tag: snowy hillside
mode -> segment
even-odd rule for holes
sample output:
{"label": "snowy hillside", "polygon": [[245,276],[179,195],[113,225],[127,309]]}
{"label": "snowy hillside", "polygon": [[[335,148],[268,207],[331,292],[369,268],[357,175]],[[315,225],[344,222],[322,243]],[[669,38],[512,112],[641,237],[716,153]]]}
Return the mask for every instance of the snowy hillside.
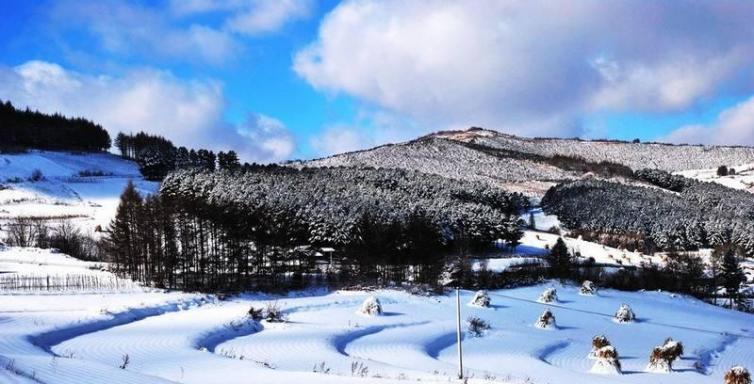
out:
{"label": "snowy hillside", "polygon": [[[199,295],[169,293],[39,296],[2,296],[0,303],[0,354],[5,370],[0,369],[1,383],[43,383],[60,384],[87,382],[130,383],[212,383],[221,378],[223,383],[304,383],[366,383],[455,382],[456,356],[453,296],[415,296],[396,291],[384,290],[372,292],[339,292],[274,298],[260,295],[239,296],[223,302]],[[464,331],[464,371],[473,383],[721,383],[724,372],[735,364],[754,367],[754,316],[709,305],[693,299],[661,292],[623,292],[601,289],[595,296],[582,296],[574,286],[544,285],[490,292],[491,306],[483,309],[464,304],[462,317],[477,316],[492,326],[478,338]],[[605,335],[618,352],[623,375],[589,373],[596,361],[588,357],[595,335]],[[683,343],[684,351],[670,373],[657,374],[645,371],[652,348],[663,343],[668,336]],[[245,317],[250,306],[260,308],[275,301],[288,318],[286,323],[255,322]],[[356,312],[368,296],[378,297],[383,315],[367,316]],[[636,321],[618,324],[612,317],[622,303],[630,305],[636,316]],[[537,317],[548,307],[555,318],[555,326],[543,330],[534,326]],[[547,287],[556,287],[558,301],[544,305],[536,300]],[[468,304],[474,292],[463,291],[461,301]]]}
{"label": "snowy hillside", "polygon": [[676,172],[676,174],[686,177],[696,179],[701,181],[714,182],[718,183],[730,188],[744,190],[754,193],[754,163],[749,163],[735,167],[736,173],[732,175],[720,176],[717,175],[717,168],[688,170]]}
{"label": "snowy hillside", "polygon": [[39,151],[30,151],[25,153],[13,154],[0,154],[0,224],[14,217],[33,217],[51,220],[66,218],[72,218],[86,231],[92,231],[97,226],[106,227],[110,220],[114,216],[120,194],[129,180],[134,180],[141,192],[148,193],[155,192],[159,184],[143,180],[135,163],[107,153],[78,153]]}
{"label": "snowy hillside", "polygon": [[580,157],[590,161],[610,161],[625,165],[635,170],[643,168],[653,168],[669,171],[677,171],[694,169],[715,168],[720,165],[735,166],[754,162],[754,148],[747,147],[685,145],[676,145],[653,143],[636,143],[566,139],[530,138],[519,137],[488,130],[441,132],[433,136],[440,137],[492,147],[547,156],[559,155]]}
{"label": "snowy hillside", "polygon": [[481,181],[516,192],[540,192],[534,194],[540,194],[556,181],[577,178],[578,174],[547,164],[526,159],[497,156],[467,147],[449,140],[430,138],[405,143],[378,147],[370,150],[341,154],[326,158],[294,164],[298,166],[326,167],[331,166],[348,166],[404,169],[439,175],[455,179]]}

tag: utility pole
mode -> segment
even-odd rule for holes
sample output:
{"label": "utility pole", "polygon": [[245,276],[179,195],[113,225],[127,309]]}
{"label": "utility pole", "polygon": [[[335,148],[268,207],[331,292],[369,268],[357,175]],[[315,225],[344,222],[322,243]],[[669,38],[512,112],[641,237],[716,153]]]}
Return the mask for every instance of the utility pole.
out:
{"label": "utility pole", "polygon": [[458,363],[458,378],[463,380],[463,371],[462,348],[461,318],[460,293],[460,288],[458,285],[456,288],[456,304],[457,336],[457,341]]}

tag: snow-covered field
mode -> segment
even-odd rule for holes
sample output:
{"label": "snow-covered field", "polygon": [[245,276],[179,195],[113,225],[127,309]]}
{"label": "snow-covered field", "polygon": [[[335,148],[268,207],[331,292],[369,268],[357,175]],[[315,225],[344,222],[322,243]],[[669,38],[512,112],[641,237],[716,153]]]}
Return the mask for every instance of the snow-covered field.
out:
{"label": "snow-covered field", "polygon": [[[20,295],[0,296],[0,382],[85,383],[219,383],[317,383],[350,382],[379,383],[416,381],[429,382],[454,382],[456,354],[453,295],[427,297],[383,289],[375,292],[316,292],[279,298],[256,295],[239,296],[223,301],[200,295],[161,292],[124,294],[36,296]],[[576,287],[556,285],[560,302],[543,305],[535,300],[548,285],[489,292],[493,303],[489,309],[463,305],[463,318],[474,315],[491,323],[492,327],[483,337],[464,336],[464,362],[472,382],[557,383],[721,383],[724,371],[734,364],[754,367],[754,316],[716,307],[688,298],[660,292],[625,292],[602,290],[595,296],[580,296]],[[588,373],[595,361],[587,358],[593,335],[605,334],[618,350],[624,375],[612,376]],[[686,351],[671,373],[661,374],[644,372],[650,350],[669,336],[683,343]],[[255,324],[244,317],[250,306],[260,307],[273,299],[287,313],[288,322]],[[363,300],[372,294],[382,301],[384,315],[371,317],[356,313]],[[638,321],[626,324],[615,323],[611,317],[621,303],[628,303],[636,313]],[[545,308],[553,310],[558,328],[543,331],[533,324]],[[462,303],[470,302],[473,292],[462,291]],[[127,355],[129,364],[120,369]]]}
{"label": "snow-covered field", "polygon": [[717,168],[707,169],[692,170],[677,172],[676,174],[686,177],[708,182],[715,182],[730,188],[743,190],[754,193],[754,163],[747,164],[736,166],[730,166],[736,170],[736,174],[724,176],[717,176]]}
{"label": "snow-covered field", "polygon": [[[115,213],[119,196],[129,180],[133,180],[142,194],[156,191],[159,184],[143,180],[135,163],[107,153],[89,153],[85,154],[43,151],[30,151],[26,153],[14,154],[0,154],[0,222],[17,217],[36,217],[51,220],[71,218],[82,227],[83,231],[93,231],[96,225],[105,228]],[[40,170],[43,180],[31,181],[30,178],[35,170]]]}

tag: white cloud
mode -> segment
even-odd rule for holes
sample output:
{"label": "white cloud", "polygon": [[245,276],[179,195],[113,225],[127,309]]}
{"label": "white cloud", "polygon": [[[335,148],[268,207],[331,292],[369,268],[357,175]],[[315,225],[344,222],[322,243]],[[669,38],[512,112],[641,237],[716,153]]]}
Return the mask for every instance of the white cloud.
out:
{"label": "white cloud", "polygon": [[266,162],[272,160],[277,161],[288,159],[295,149],[295,143],[292,136],[284,124],[278,120],[268,116],[260,114],[250,114],[247,119],[246,123],[240,126],[238,132],[243,136],[249,139],[248,143],[251,148],[246,151],[257,153],[253,158],[254,161]]}
{"label": "white cloud", "polygon": [[284,25],[293,20],[305,18],[311,13],[312,1],[308,0],[256,0],[254,1],[249,1],[248,7],[243,8],[230,17],[226,22],[226,27],[231,30],[242,34],[255,35],[277,31]]}
{"label": "white cloud", "polygon": [[736,145],[754,145],[754,95],[748,99],[741,102],[721,112],[714,123],[707,125],[690,125],[678,128],[661,140],[676,143],[703,144]]}
{"label": "white cloud", "polygon": [[365,133],[364,128],[360,129],[352,127],[342,126],[327,127],[320,135],[311,137],[310,142],[311,146],[317,151],[317,153],[324,156],[358,150],[370,147],[375,144],[374,140]]}
{"label": "white cloud", "polygon": [[[294,150],[289,133],[283,124],[271,118],[265,118],[255,125],[234,126],[225,122],[223,116],[225,101],[221,85],[214,81],[186,81],[179,79],[167,72],[147,69],[133,71],[121,77],[95,76],[69,71],[56,64],[42,61],[30,61],[14,68],[0,67],[0,100],[10,100],[15,106],[28,107],[49,113],[59,112],[65,115],[86,117],[100,124],[108,130],[113,137],[118,132],[133,132],[142,131],[165,136],[177,145],[218,150],[234,149],[245,159],[263,162],[280,160],[287,157]],[[260,129],[264,134],[248,134]]]}
{"label": "white cloud", "polygon": [[754,87],[754,79],[744,71],[754,65],[754,33],[749,16],[754,12],[754,3],[732,1],[677,3],[628,0],[605,2],[600,0],[570,1],[539,0],[515,2],[502,2],[493,0],[453,1],[354,0],[341,2],[321,23],[317,39],[295,55],[294,71],[320,91],[350,94],[367,103],[412,117],[423,125],[435,127],[480,125],[529,135],[571,135],[581,133],[580,119],[593,111],[677,111],[728,88],[738,87],[738,92],[750,92]]}

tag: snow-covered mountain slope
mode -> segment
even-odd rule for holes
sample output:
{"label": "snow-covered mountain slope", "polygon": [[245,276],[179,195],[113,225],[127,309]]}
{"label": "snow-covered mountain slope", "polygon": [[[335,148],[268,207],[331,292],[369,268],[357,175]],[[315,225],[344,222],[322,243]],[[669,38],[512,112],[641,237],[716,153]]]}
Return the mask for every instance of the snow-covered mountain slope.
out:
{"label": "snow-covered mountain slope", "polygon": [[[409,142],[382,146],[367,150],[346,153],[316,160],[292,162],[288,165],[299,167],[306,166],[320,167],[337,166],[396,168],[419,171],[457,179],[482,181],[513,191],[541,197],[546,189],[558,182],[590,176],[620,180],[626,178],[626,171],[648,168],[656,168],[669,171],[678,171],[716,167],[720,165],[735,167],[741,164],[754,162],[754,148],[744,147],[699,146],[560,139],[525,138],[475,128],[463,131],[451,131],[435,133]],[[624,165],[625,170],[617,169]]]}
{"label": "snow-covered mountain slope", "polygon": [[405,143],[381,146],[370,150],[341,154],[326,158],[303,162],[291,163],[295,166],[325,167],[332,166],[345,166],[406,169],[457,179],[486,182],[515,192],[540,191],[545,190],[556,181],[577,178],[581,175],[545,163],[523,158],[503,157],[481,151],[451,140],[429,137]]}
{"label": "snow-covered mountain slope", "polygon": [[440,132],[432,136],[509,150],[546,156],[558,155],[580,157],[593,162],[608,161],[625,165],[635,170],[645,168],[653,168],[669,171],[676,171],[696,169],[715,168],[720,165],[735,166],[754,162],[754,148],[748,147],[687,145],[674,145],[658,143],[635,143],[611,141],[543,138],[527,138],[504,134],[489,130],[472,129],[465,131]]}
{"label": "snow-covered mountain slope", "polygon": [[734,167],[736,173],[732,175],[722,176],[717,176],[717,168],[687,170],[676,172],[676,174],[686,177],[702,181],[718,183],[730,188],[744,190],[754,193],[754,163],[750,163]]}
{"label": "snow-covered mountain slope", "polygon": [[109,153],[78,153],[39,151],[29,151],[25,153],[11,154],[0,154],[0,223],[16,217],[34,217],[52,220],[67,218],[74,219],[84,230],[91,231],[97,226],[105,228],[115,213],[119,196],[129,180],[133,180],[142,193],[151,193],[157,190],[158,183],[145,181],[141,176],[136,164]]}
{"label": "snow-covered mountain slope", "polygon": [[[223,302],[195,295],[172,293],[43,296],[29,301],[27,296],[2,296],[0,303],[0,360],[13,370],[0,374],[24,383],[30,378],[50,384],[90,382],[127,383],[248,383],[358,383],[455,382],[456,362],[454,295],[426,297],[388,290],[369,292],[310,293],[302,296],[272,297],[261,295],[239,296]],[[688,383],[692,384],[721,383],[725,371],[733,365],[754,366],[754,331],[751,327],[753,315],[715,307],[690,298],[662,292],[623,292],[605,289],[592,296],[581,296],[577,287],[548,283],[536,286],[490,292],[491,307],[483,308],[467,305],[475,292],[462,291],[462,319],[475,315],[492,325],[481,337],[464,336],[464,364],[469,383]],[[607,375],[589,373],[596,361],[588,357],[593,336],[604,334],[618,351],[623,375]],[[650,351],[669,337],[683,343],[684,355],[674,363],[672,372],[662,374],[646,372]],[[249,306],[262,307],[275,301],[288,316],[288,323],[252,323],[246,316]],[[383,307],[382,316],[366,316],[356,312],[368,296],[377,296]],[[617,323],[612,317],[622,303],[630,305],[638,318],[632,323]],[[556,327],[541,330],[533,325],[545,308],[554,313]],[[558,301],[542,305],[536,298],[549,286],[557,289]]]}

